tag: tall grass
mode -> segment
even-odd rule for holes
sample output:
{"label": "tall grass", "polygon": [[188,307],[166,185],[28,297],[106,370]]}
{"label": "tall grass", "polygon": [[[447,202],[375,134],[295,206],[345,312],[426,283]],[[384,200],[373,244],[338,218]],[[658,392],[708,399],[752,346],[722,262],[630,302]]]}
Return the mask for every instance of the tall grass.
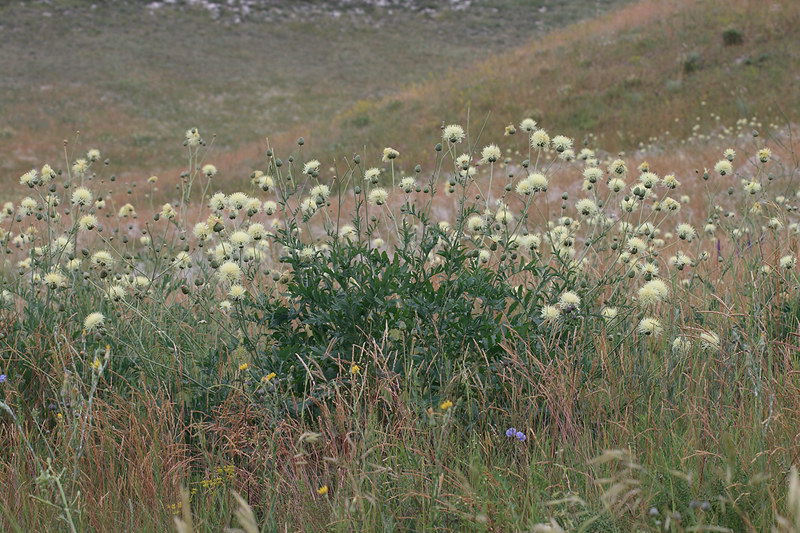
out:
{"label": "tall grass", "polygon": [[573,143],[526,118],[496,147],[500,132],[472,124],[444,126],[423,169],[389,147],[378,162],[356,155],[325,166],[308,154],[302,138],[291,155],[278,155],[268,144],[246,192],[217,193],[226,177],[213,164],[214,152],[195,128],[184,135],[186,165],[174,189],[156,190],[165,180],[147,178],[125,191],[97,149],[81,155],[67,142],[62,165],[33,170],[19,178],[28,196],[4,207],[2,240],[7,259],[3,280],[2,339],[2,520],[7,530],[78,531],[213,531],[236,526],[245,530],[664,531],[798,531],[798,390],[797,161],[792,127],[743,140],[685,175]]}

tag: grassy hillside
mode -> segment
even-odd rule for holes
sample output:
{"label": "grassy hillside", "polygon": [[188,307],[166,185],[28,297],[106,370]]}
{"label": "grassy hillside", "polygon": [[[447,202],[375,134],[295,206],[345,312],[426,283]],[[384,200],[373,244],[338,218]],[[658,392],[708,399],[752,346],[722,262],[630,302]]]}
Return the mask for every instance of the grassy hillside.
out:
{"label": "grassy hillside", "polygon": [[533,116],[550,131],[575,136],[580,143],[588,131],[599,136],[595,144],[609,150],[628,150],[652,139],[686,139],[698,123],[704,131],[756,115],[778,120],[796,120],[800,97],[800,3],[790,0],[765,2],[742,0],[643,0],[600,17],[536,38],[524,46],[498,54],[486,53],[481,61],[455,69],[444,79],[419,85],[377,101],[363,100],[337,116],[335,121],[297,131],[311,138],[316,147],[341,156],[347,147],[367,146],[375,152],[390,144],[401,151],[406,165],[430,159],[417,140],[430,137],[444,120],[464,120],[469,112],[474,133],[487,121],[485,141],[497,140],[497,133],[521,116]]}
{"label": "grassy hillside", "polygon": [[[196,126],[218,135],[217,144],[224,152],[301,124],[326,122],[357,100],[378,100],[415,82],[438,78],[453,65],[470,65],[488,52],[499,52],[546,31],[624,3],[620,0],[585,0],[566,2],[547,0],[509,0],[442,3],[416,0],[397,6],[396,2],[346,1],[206,3],[207,8],[165,5],[151,10],[146,2],[99,2],[57,0],[49,2],[0,2],[0,139],[0,170],[14,179],[40,157],[51,159],[59,152],[54,147],[80,129],[87,145],[102,145],[111,158],[133,172],[148,172],[182,163],[174,158],[174,140],[187,127]],[[219,12],[207,7],[221,4]]]}

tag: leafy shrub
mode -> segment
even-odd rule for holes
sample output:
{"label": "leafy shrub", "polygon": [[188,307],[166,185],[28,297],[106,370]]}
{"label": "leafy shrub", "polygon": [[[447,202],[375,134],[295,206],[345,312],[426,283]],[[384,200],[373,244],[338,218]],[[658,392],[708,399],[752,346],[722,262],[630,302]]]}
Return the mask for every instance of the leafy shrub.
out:
{"label": "leafy shrub", "polygon": [[693,52],[686,56],[683,62],[683,69],[686,74],[690,74],[702,69],[702,59],[699,53]]}
{"label": "leafy shrub", "polygon": [[722,34],[723,42],[726,46],[731,46],[743,44],[744,40],[743,33],[739,29],[731,27],[724,30]]}

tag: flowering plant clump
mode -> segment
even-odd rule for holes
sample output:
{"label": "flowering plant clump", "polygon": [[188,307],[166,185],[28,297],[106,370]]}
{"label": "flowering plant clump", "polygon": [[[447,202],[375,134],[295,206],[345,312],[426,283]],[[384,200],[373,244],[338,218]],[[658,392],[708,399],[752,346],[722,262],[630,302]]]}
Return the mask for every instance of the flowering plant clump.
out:
{"label": "flowering plant clump", "polygon": [[[184,525],[191,523],[190,509],[224,507],[228,489],[253,488],[255,478],[277,481],[260,508],[329,508],[334,521],[373,516],[370,505],[415,499],[395,492],[399,478],[420,479],[420,513],[437,525],[455,487],[468,487],[469,497],[451,500],[461,520],[489,521],[478,509],[460,508],[482,491],[540,479],[547,488],[522,487],[527,496],[563,482],[565,490],[581,486],[586,465],[570,456],[620,440],[645,449],[667,449],[652,442],[671,442],[683,462],[711,438],[691,426],[674,441],[643,419],[683,426],[684,410],[697,409],[715,423],[752,412],[752,425],[774,448],[758,457],[793,457],[794,426],[769,413],[788,413],[793,360],[787,353],[796,343],[800,318],[797,264],[799,198],[786,137],[777,131],[767,147],[760,136],[696,156],[695,170],[656,153],[612,154],[563,134],[552,135],[528,117],[494,135],[451,123],[433,137],[428,166],[404,160],[403,151],[388,147],[372,159],[358,154],[329,164],[298,151],[282,156],[269,146],[243,186],[220,164],[196,127],[184,132],[187,165],[174,179],[153,176],[120,186],[109,161],[96,149],[30,170],[18,179],[22,192],[0,209],[0,243],[4,258],[0,304],[2,393],[27,409],[25,423],[1,400],[23,445],[11,457],[34,456],[38,482],[48,485],[61,520],[73,527],[91,513],[74,509],[101,448],[130,453],[121,425],[162,424],[160,438],[139,427],[149,446],[168,446],[174,463],[155,466],[145,482],[192,465],[172,482],[188,488],[179,506],[171,493],[163,509]],[[595,517],[573,512],[581,498],[571,494],[553,501],[564,524],[592,524],[598,516],[628,526],[634,510],[648,502],[657,513],[636,515],[650,527],[668,511],[714,512],[707,500],[682,501],[700,488],[679,489],[657,469],[652,499],[640,487],[640,469],[627,451],[613,450],[589,464],[588,476],[607,487]],[[27,424],[62,447],[30,445]],[[530,528],[532,511],[524,510],[507,530]],[[526,426],[496,431],[498,416]],[[757,491],[757,485],[735,480],[719,485]],[[469,449],[468,476],[458,468]],[[37,447],[49,452],[48,460],[36,459]],[[744,501],[726,492],[724,502]]]}
{"label": "flowering plant clump", "polygon": [[[276,383],[298,395],[325,396],[328,382],[363,371],[352,362],[355,348],[378,344],[399,375],[410,361],[428,363],[432,388],[451,359],[489,363],[488,374],[511,352],[580,350],[590,354],[601,336],[614,344],[656,348],[663,342],[679,352],[696,342],[706,351],[722,351],[731,340],[727,323],[703,312],[702,292],[712,288],[724,300],[734,260],[745,260],[755,274],[742,304],[758,310],[764,301],[797,301],[797,195],[775,176],[777,156],[766,146],[758,146],[749,160],[727,148],[701,177],[684,176],[586,146],[576,152],[572,137],[550,134],[528,117],[518,124],[523,142],[513,158],[494,142],[479,145],[464,126],[444,126],[429,169],[404,163],[402,152],[387,147],[372,167],[359,154],[329,168],[318,160],[291,155],[284,161],[270,148],[246,189],[226,194],[215,189],[230,176],[209,161],[213,154],[196,128],[185,131],[188,164],[172,193],[159,192],[155,176],[144,181],[150,203],[106,188],[112,180],[95,149],[82,157],[28,171],[18,180],[29,195],[3,207],[1,241],[7,253],[2,302],[14,325],[2,342],[16,350],[25,348],[25,323],[44,323],[92,345],[114,344],[126,355],[116,363],[119,371],[159,379],[163,367],[179,367],[185,381],[205,402],[222,400],[214,368],[232,358],[226,380],[241,380],[265,394]],[[786,336],[793,312],[769,324],[770,336]],[[588,354],[582,372],[597,370]],[[164,322],[175,319],[184,326],[168,330]],[[689,207],[690,192],[704,203]],[[260,381],[253,376],[282,376]]]}

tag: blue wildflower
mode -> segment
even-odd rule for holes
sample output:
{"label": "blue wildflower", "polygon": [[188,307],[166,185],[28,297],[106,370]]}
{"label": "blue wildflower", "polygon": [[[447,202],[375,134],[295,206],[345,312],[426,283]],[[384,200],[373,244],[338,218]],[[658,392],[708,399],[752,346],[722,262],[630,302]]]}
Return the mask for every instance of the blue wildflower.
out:
{"label": "blue wildflower", "polygon": [[0,374],[0,383],[5,383],[7,380],[7,375],[5,374]]}
{"label": "blue wildflower", "polygon": [[506,434],[506,436],[510,438],[515,436],[517,432],[516,428],[512,427],[508,428],[505,434]]}
{"label": "blue wildflower", "polygon": [[517,432],[516,432],[515,436],[520,442],[524,442],[527,438],[527,437],[523,432],[519,431]]}

